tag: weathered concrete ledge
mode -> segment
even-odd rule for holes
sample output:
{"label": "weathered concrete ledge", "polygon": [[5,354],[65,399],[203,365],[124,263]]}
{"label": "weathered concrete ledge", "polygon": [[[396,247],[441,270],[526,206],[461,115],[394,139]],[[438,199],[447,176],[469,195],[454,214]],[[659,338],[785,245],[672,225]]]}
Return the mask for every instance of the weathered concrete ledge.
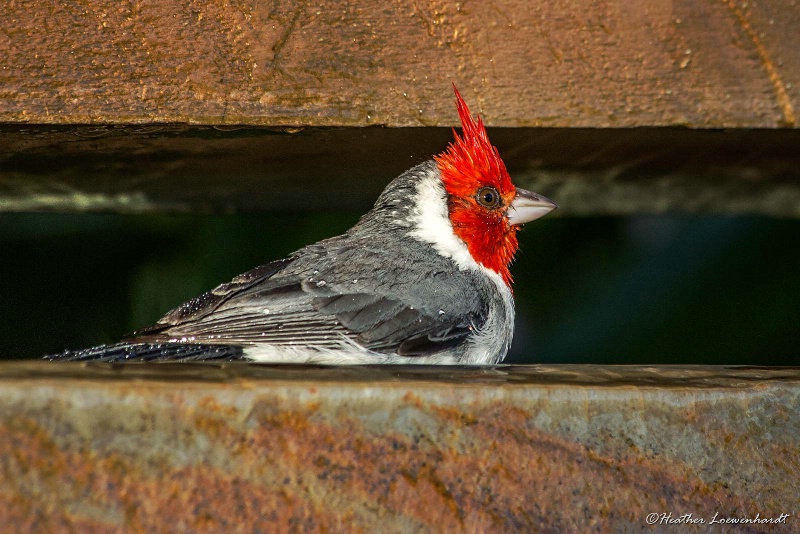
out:
{"label": "weathered concrete ledge", "polygon": [[222,531],[329,530],[440,531],[665,531],[669,521],[705,520],[705,524],[686,525],[693,531],[721,532],[711,519],[771,518],[782,522],[724,525],[728,532],[791,532],[800,527],[800,368],[531,366],[487,368],[347,367],[334,368],[244,365],[61,365],[19,362],[0,364],[0,523],[17,531]]}

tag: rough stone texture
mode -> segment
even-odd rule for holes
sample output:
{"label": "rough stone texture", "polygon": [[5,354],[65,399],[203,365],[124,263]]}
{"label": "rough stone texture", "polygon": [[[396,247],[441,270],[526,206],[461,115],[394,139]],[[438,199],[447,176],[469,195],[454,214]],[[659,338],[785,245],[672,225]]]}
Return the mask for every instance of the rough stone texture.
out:
{"label": "rough stone texture", "polygon": [[[335,531],[388,531],[603,532],[683,530],[720,533],[722,526],[707,524],[713,518],[782,518],[785,523],[727,526],[729,532],[793,532],[800,527],[800,368],[533,366],[476,369],[178,365],[83,366],[9,362],[0,366],[0,524],[17,532],[92,531],[168,532]],[[651,513],[705,520],[706,525],[646,525]]]}
{"label": "rough stone texture", "polygon": [[725,0],[564,1],[556,3],[513,0],[505,2],[401,1],[305,2],[158,0],[61,2],[54,0],[6,0],[0,13],[0,122],[63,124],[94,123],[168,123],[276,125],[452,125],[457,121],[449,85],[455,81],[476,111],[481,111],[491,126],[623,127],[628,126],[681,125],[696,127],[797,127],[800,100],[800,8],[795,0],[740,2]]}
{"label": "rough stone texture", "polygon": [[[202,211],[211,212],[262,209],[347,209],[366,212],[386,184],[403,171],[443,150],[453,136],[448,128],[312,128],[294,131],[259,128],[221,128],[176,126],[100,127],[11,126],[0,129],[0,211],[116,211],[125,212]],[[489,131],[517,184],[553,198],[560,206],[555,215],[675,213],[762,214],[785,217],[800,217],[800,130],[719,131],[666,129],[578,129],[494,128]]]}

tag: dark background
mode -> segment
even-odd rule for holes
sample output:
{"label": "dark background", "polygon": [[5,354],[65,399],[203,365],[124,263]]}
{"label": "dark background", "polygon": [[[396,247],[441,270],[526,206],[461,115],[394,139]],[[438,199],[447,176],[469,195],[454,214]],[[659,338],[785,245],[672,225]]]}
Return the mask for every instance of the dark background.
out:
{"label": "dark background", "polygon": [[[653,363],[799,365],[800,328],[800,250],[797,246],[800,221],[750,217],[657,216],[574,218],[551,216],[527,225],[520,235],[522,248],[513,269],[517,306],[516,336],[507,362]],[[268,212],[232,215],[1,214],[0,226],[0,359],[35,358],[43,354],[115,341],[128,332],[152,323],[174,306],[250,268],[284,256],[303,245],[345,231],[360,214],[313,212]]]}

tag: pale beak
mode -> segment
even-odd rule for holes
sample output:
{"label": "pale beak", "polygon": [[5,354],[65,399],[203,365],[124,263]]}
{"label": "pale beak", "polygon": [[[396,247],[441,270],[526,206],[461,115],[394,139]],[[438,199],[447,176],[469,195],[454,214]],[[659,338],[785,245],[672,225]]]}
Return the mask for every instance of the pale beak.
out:
{"label": "pale beak", "polygon": [[515,197],[507,212],[508,220],[511,225],[520,225],[534,220],[544,216],[557,208],[555,203],[543,196],[523,189],[517,188]]}

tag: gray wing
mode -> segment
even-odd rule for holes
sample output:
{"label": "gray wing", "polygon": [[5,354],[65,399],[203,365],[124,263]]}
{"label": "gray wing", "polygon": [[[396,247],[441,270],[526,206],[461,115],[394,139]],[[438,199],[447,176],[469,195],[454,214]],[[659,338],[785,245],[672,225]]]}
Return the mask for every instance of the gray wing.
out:
{"label": "gray wing", "polygon": [[[331,240],[305,249],[293,257],[259,267],[188,302],[172,311],[154,326],[138,333],[131,341],[158,342],[183,342],[234,345],[274,344],[279,345],[300,345],[321,349],[341,347],[343,342],[354,342],[371,351],[406,356],[420,356],[435,353],[460,344],[484,321],[485,312],[477,293],[466,275],[451,269],[447,263],[429,265],[429,258],[420,264],[412,245],[404,254],[407,258],[388,257],[382,250],[365,250],[364,244],[352,239],[344,244]],[[439,297],[452,304],[448,307],[440,306]]]}

